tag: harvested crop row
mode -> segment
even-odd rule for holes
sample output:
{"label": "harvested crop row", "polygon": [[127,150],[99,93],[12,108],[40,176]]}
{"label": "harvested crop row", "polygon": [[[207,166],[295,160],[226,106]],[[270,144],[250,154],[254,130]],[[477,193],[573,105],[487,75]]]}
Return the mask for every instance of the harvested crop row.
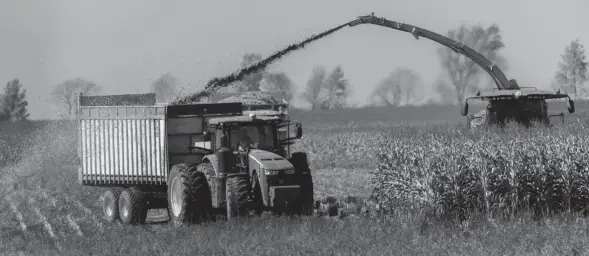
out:
{"label": "harvested crop row", "polygon": [[23,233],[23,234],[27,232],[27,227],[25,223],[21,212],[20,212],[15,204],[11,202],[9,205],[17,220],[20,228]]}
{"label": "harvested crop row", "polygon": [[512,127],[501,130],[478,131],[474,132],[446,127],[399,131],[381,137],[381,149],[377,158],[378,167],[372,180],[373,195],[389,210],[403,209],[428,210],[438,216],[466,218],[472,212],[510,216],[526,211],[538,217],[546,213],[555,213],[569,211],[581,211],[589,208],[589,158],[586,154],[589,150],[589,127],[581,122],[576,122],[564,127],[550,129],[538,127],[530,130]]}
{"label": "harvested crop row", "polygon": [[84,204],[78,200],[67,195],[63,196],[65,202],[72,205],[76,205],[74,206],[83,212],[84,212],[85,218],[87,218],[91,220],[98,230],[98,232],[102,232],[104,229],[103,223],[100,221],[98,216],[91,211],[88,207],[84,206]]}

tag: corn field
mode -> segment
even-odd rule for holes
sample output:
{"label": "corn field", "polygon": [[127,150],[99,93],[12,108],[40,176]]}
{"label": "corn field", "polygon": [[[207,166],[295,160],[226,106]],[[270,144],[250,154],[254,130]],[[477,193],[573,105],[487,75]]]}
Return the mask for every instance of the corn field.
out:
{"label": "corn field", "polygon": [[[377,201],[380,212],[389,215],[373,218],[358,214],[344,218],[257,218],[237,225],[220,222],[179,231],[166,223],[166,210],[155,209],[150,214],[149,225],[137,227],[109,224],[100,218],[101,204],[98,190],[77,184],[76,165],[76,123],[39,121],[0,126],[0,176],[0,193],[5,211],[0,211],[0,249],[19,255],[80,255],[90,252],[97,255],[142,255],[146,252],[164,254],[237,254],[274,255],[288,250],[305,254],[430,255],[432,251],[443,250],[449,255],[557,255],[567,253],[587,252],[587,218],[572,218],[562,212],[583,212],[588,205],[589,163],[584,153],[588,146],[589,120],[584,114],[567,117],[567,125],[548,128],[521,129],[516,127],[471,131],[464,128],[464,120],[423,122],[432,111],[427,109],[414,122],[363,113],[357,115],[349,114],[368,110],[342,110],[339,114],[323,113],[325,118],[294,116],[303,123],[304,137],[291,149],[308,152],[318,201],[330,197],[361,196],[358,201]],[[528,212],[537,217],[547,214],[560,214],[554,218],[543,218],[541,224],[530,224],[526,217],[500,221],[497,217],[518,217]],[[439,225],[430,217],[467,220],[457,225]],[[473,213],[486,215],[494,220],[486,222],[471,218]],[[128,241],[142,240],[141,246],[129,246]],[[453,107],[447,115],[456,116]]]}
{"label": "corn field", "polygon": [[[365,122],[306,122],[301,117],[305,130],[304,138],[293,146],[292,150],[308,152],[312,169],[342,168],[347,169],[373,169],[371,183],[372,199],[377,201],[384,212],[405,211],[424,211],[437,217],[465,219],[473,212],[485,214],[490,217],[510,216],[526,212],[537,216],[566,212],[584,212],[589,206],[589,160],[585,153],[589,148],[589,118],[570,117],[566,125],[549,128],[539,127],[528,129],[509,127],[503,129],[467,130],[463,124],[402,123],[397,121]],[[31,123],[12,128],[13,132],[8,129],[0,136],[0,159],[3,165],[17,162],[32,154],[37,155],[29,165],[45,165],[76,164],[75,123],[48,123]],[[56,136],[60,137],[59,141],[50,140]]]}
{"label": "corn field", "polygon": [[377,166],[371,183],[373,194],[387,211],[409,210],[425,211],[437,217],[466,219],[471,213],[481,213],[489,217],[507,217],[525,213],[537,217],[565,212],[585,212],[589,206],[589,159],[586,153],[589,149],[589,126],[587,121],[571,120],[567,125],[550,128],[540,127],[528,129],[512,126],[502,129],[496,128],[474,131],[448,126],[433,126],[423,129],[398,129],[393,132],[380,134],[380,147],[377,151]]}

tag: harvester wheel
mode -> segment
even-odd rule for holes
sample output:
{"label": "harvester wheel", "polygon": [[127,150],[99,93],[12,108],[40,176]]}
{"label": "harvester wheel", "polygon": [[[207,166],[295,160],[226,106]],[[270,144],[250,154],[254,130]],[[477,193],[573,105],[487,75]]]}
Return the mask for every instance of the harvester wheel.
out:
{"label": "harvester wheel", "polygon": [[196,224],[209,220],[213,220],[212,212],[211,193],[209,186],[204,173],[198,171],[196,165],[183,164],[179,164],[172,167],[168,180],[168,205],[170,221],[175,225]]}
{"label": "harvester wheel", "polygon": [[145,223],[146,218],[148,209],[147,208],[145,197],[143,192],[137,188],[133,187],[122,190],[119,200],[119,214],[122,224],[129,224],[133,225]]}
{"label": "harvester wheel", "polygon": [[226,195],[227,217],[228,220],[238,217],[246,216],[249,214],[249,210],[252,208],[251,201],[251,189],[249,179],[246,175],[236,175],[227,178],[226,185]]}
{"label": "harvester wheel", "polygon": [[119,199],[121,194],[123,190],[122,188],[110,188],[105,191],[103,198],[103,212],[105,219],[109,222],[114,222],[120,219],[119,212]]}

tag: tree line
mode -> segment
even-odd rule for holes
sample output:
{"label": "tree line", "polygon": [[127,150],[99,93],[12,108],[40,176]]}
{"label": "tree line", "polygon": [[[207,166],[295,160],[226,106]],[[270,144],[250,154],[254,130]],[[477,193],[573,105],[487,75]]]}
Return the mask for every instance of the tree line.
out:
{"label": "tree line", "polygon": [[[406,67],[398,67],[384,77],[376,86],[367,99],[368,105],[377,106],[382,105],[394,107],[405,105],[444,104],[456,104],[463,101],[465,97],[481,90],[489,89],[495,86],[493,81],[482,68],[469,59],[445,46],[439,46],[437,50],[438,58],[443,71],[431,86],[425,86],[420,74]],[[234,84],[224,91],[229,92],[264,91],[283,90],[287,101],[299,97],[311,106],[311,110],[319,110],[350,107],[349,100],[353,93],[353,86],[346,78],[342,66],[336,66],[330,72],[324,66],[315,66],[311,71],[305,86],[301,92],[297,92],[297,87],[284,71],[271,72],[264,70],[247,76],[241,81]],[[558,89],[576,99],[589,97],[589,78],[588,63],[583,45],[577,39],[570,42],[565,48],[550,87]],[[490,60],[504,71],[508,70],[508,63],[500,51],[505,47],[499,26],[495,24],[486,27],[479,24],[475,25],[462,25],[447,32],[446,36],[469,46]],[[85,78],[72,78],[54,86],[51,93],[52,100],[59,108],[59,113],[62,118],[68,119],[75,118],[77,106],[77,95],[81,93],[88,95],[100,95],[103,91],[102,87]],[[0,122],[25,120],[29,117],[26,91],[18,78],[6,83],[3,93],[0,93]],[[156,94],[157,102],[167,102],[178,96],[180,83],[171,73],[165,73],[151,84],[149,90]],[[261,60],[263,56],[257,53],[248,53],[243,55],[240,67],[246,67]]]}

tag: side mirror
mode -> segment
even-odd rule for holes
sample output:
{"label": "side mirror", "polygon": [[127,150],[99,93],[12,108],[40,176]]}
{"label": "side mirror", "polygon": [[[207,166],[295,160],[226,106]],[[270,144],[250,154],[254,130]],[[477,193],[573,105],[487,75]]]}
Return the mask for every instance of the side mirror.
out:
{"label": "side mirror", "polygon": [[468,102],[465,102],[463,106],[462,105],[461,114],[462,116],[466,116],[468,113]]}
{"label": "side mirror", "polygon": [[296,128],[296,138],[298,139],[302,138],[303,134],[303,132],[302,128],[300,124],[298,124]]}
{"label": "side mirror", "polygon": [[569,113],[574,113],[575,111],[574,101],[569,98],[567,104],[567,108]]}

